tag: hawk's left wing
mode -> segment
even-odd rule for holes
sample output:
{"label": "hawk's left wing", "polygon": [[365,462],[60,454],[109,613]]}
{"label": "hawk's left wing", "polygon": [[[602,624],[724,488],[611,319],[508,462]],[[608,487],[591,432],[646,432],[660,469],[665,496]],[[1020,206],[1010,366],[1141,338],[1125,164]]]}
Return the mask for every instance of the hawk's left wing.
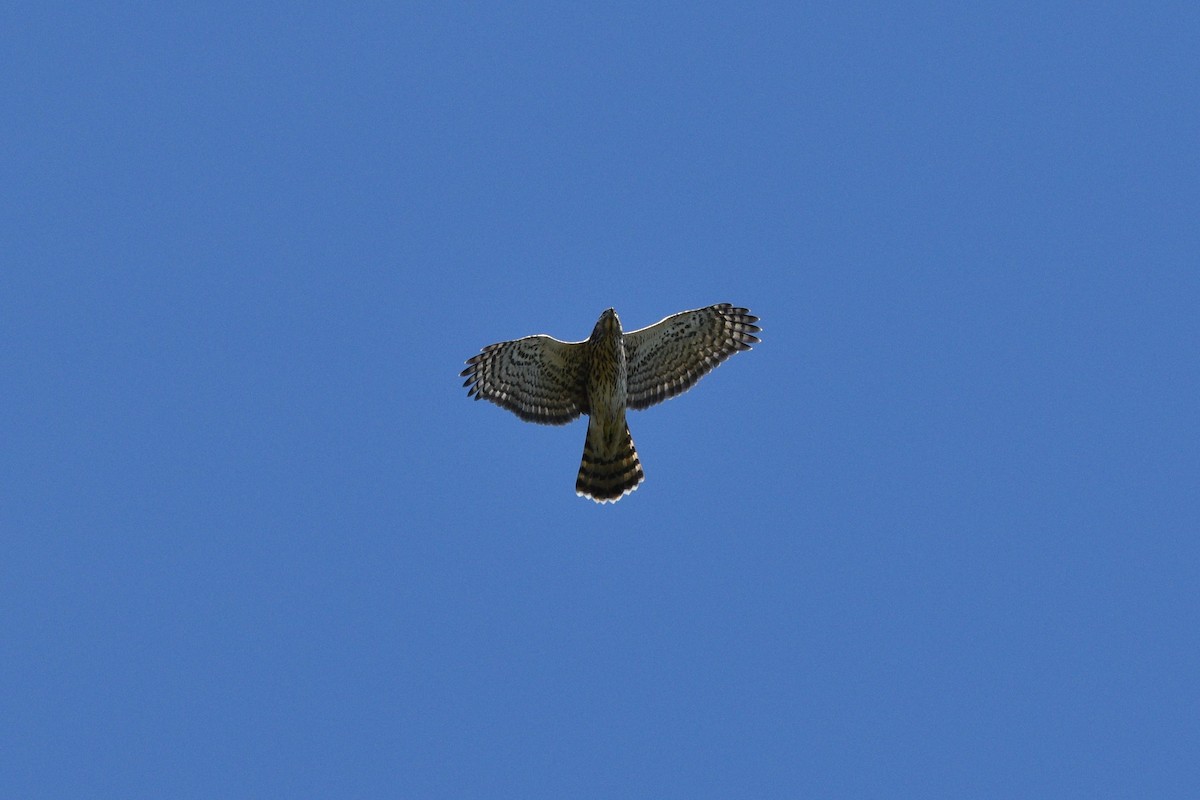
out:
{"label": "hawk's left wing", "polygon": [[566,424],[587,411],[584,343],[565,343],[547,335],[535,335],[516,340],[489,345],[466,362],[469,366],[460,374],[467,378],[463,385],[469,387],[468,396],[485,399],[512,411],[524,420],[545,424]]}
{"label": "hawk's left wing", "polygon": [[624,335],[627,364],[627,407],[635,409],[643,409],[684,392],[717,365],[736,352],[749,349],[761,340],[754,334],[762,329],[755,325],[759,318],[749,314],[748,309],[735,307],[729,304],[719,304],[710,307],[678,313],[648,327]]}

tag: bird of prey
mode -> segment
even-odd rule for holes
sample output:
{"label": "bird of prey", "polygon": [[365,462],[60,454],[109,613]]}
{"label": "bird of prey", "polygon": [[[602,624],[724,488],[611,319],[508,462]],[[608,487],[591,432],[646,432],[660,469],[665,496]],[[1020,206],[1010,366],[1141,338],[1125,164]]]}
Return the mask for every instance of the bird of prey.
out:
{"label": "bird of prey", "polygon": [[745,308],[719,304],[675,314],[647,327],[625,334],[613,308],[603,311],[589,339],[579,342],[564,342],[542,334],[490,345],[466,362],[464,385],[476,400],[487,399],[527,421],[554,425],[565,424],[584,414],[590,417],[575,492],[599,503],[614,502],[638,487],[645,477],[626,421],[626,409],[644,409],[684,392],[722,361],[760,341],[758,319]]}

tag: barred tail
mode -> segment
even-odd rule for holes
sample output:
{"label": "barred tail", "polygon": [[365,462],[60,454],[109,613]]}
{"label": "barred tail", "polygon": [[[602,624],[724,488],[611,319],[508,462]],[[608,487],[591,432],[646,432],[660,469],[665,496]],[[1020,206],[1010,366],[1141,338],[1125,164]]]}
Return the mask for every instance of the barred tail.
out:
{"label": "barred tail", "polygon": [[599,503],[614,502],[635,489],[644,479],[644,474],[626,422],[622,419],[615,423],[621,427],[611,431],[611,436],[604,436],[603,425],[591,418],[589,424],[582,460],[576,486],[577,494],[590,498]]}

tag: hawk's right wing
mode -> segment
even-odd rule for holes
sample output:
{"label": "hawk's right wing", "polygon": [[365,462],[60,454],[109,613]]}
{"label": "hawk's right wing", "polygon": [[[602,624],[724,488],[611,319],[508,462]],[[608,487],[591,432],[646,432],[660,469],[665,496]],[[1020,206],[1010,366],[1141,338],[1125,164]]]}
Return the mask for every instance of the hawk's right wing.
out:
{"label": "hawk's right wing", "polygon": [[757,317],[749,314],[748,309],[719,304],[709,307],[683,312],[670,316],[651,326],[625,334],[624,339],[627,362],[627,406],[633,409],[643,409],[684,392],[717,365],[736,352],[749,349],[760,340],[755,334],[761,331]]}
{"label": "hawk's right wing", "polygon": [[566,424],[587,411],[584,343],[566,343],[545,335],[535,335],[516,340],[489,345],[466,362],[469,366],[460,374],[467,378],[463,385],[470,388],[467,395],[488,400],[515,413],[524,420],[544,424]]}

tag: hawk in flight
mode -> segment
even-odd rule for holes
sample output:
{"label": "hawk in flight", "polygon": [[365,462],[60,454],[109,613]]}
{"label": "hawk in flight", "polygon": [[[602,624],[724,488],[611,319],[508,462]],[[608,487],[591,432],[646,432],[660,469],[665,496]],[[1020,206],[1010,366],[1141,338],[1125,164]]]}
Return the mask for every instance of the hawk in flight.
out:
{"label": "hawk in flight", "polygon": [[523,420],[544,424],[566,424],[584,413],[590,417],[575,491],[600,503],[616,501],[639,486],[645,477],[626,421],[626,409],[644,409],[688,390],[704,375],[734,353],[759,343],[757,319],[746,309],[720,304],[670,315],[654,325],[624,334],[615,310],[604,310],[588,340],[570,343],[542,334],[490,345],[466,362],[469,366],[462,371],[469,396],[486,399],[517,414]]}

